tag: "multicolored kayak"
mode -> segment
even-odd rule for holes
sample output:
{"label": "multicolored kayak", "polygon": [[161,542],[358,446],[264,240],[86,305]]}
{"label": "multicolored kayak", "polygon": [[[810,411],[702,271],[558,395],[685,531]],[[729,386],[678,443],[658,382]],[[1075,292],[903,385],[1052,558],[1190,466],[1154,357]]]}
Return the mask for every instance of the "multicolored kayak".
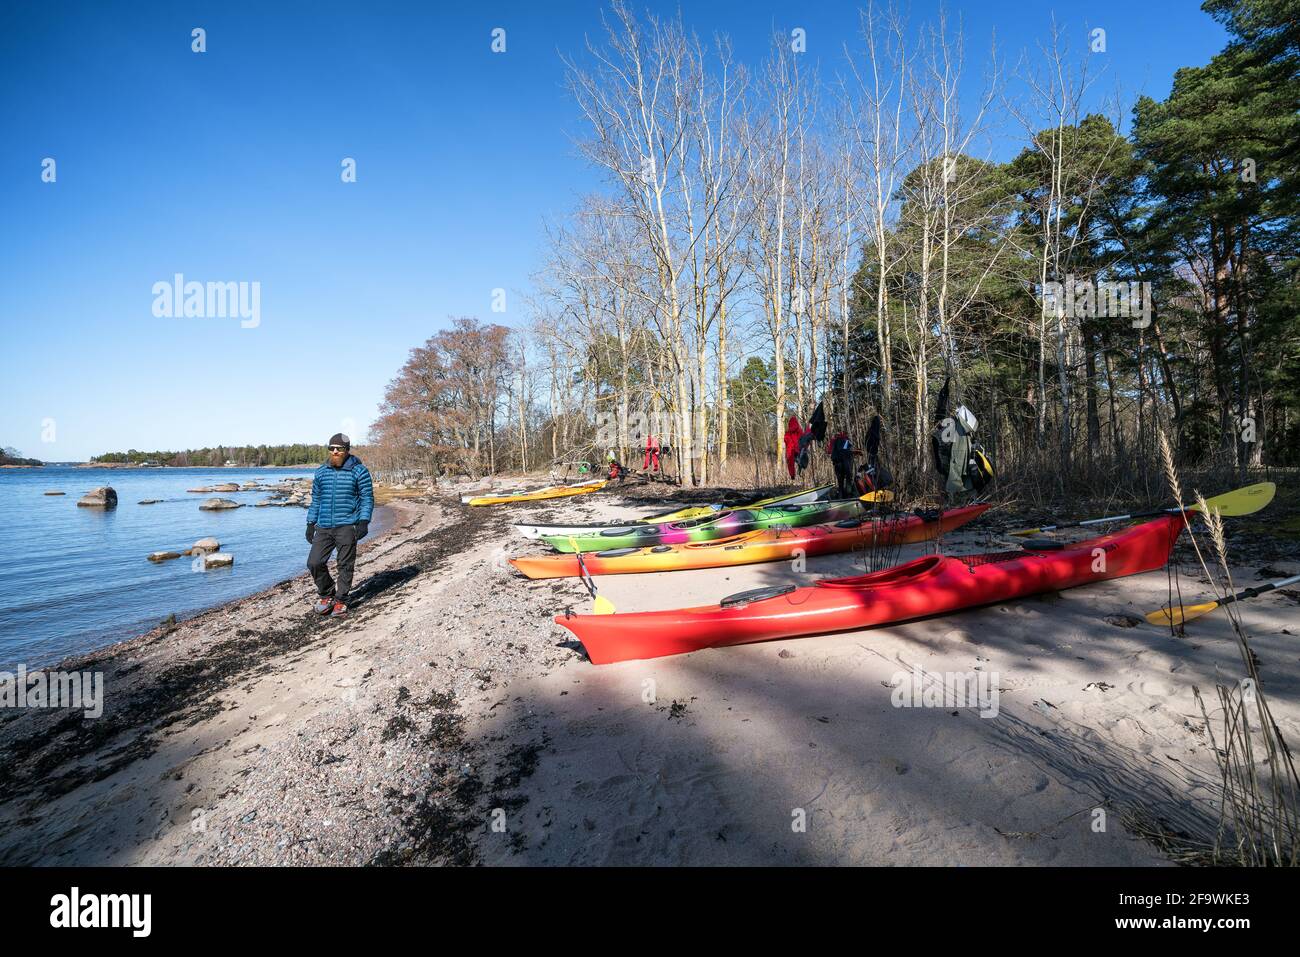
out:
{"label": "multicolored kayak", "polygon": [[461,503],[473,506],[484,506],[551,499],[573,496],[598,491],[607,485],[608,479],[600,479],[572,485],[551,487],[529,492],[496,496],[462,496]]}
{"label": "multicolored kayak", "polygon": [[[671,571],[750,564],[788,559],[800,552],[807,556],[830,554],[876,545],[917,543],[936,537],[941,527],[945,533],[973,521],[991,506],[982,503],[928,516],[912,514],[795,528],[779,526],[705,542],[600,551],[584,555],[583,562],[589,575],[600,575]],[[575,554],[559,554],[509,559],[512,564],[530,579],[577,577],[581,570]]]}
{"label": "multicolored kayak", "polygon": [[796,505],[781,505],[764,508],[735,510],[708,517],[675,522],[606,529],[598,533],[575,536],[546,535],[541,539],[559,552],[590,552],[623,548],[710,541],[750,531],[778,526],[797,527],[860,518],[870,506],[858,498]]}
{"label": "multicolored kayak", "polygon": [[667,611],[597,615],[558,616],[555,620],[579,638],[593,664],[680,654],[708,648],[848,630],[915,619],[1154,570],[1165,566],[1185,520],[1176,513],[1116,533],[1066,546],[1040,541],[1026,541],[1024,551],[955,557],[933,555],[868,575],[822,580],[810,587],[780,586],[732,595],[716,605]]}
{"label": "multicolored kayak", "polygon": [[731,508],[720,505],[690,506],[671,512],[623,523],[572,525],[544,525],[514,524],[515,530],[525,537],[531,539],[539,539],[545,536],[582,536],[600,534],[610,529],[633,531],[646,524],[657,524],[713,516],[737,509],[753,508],[784,504],[804,504],[828,500],[835,489],[834,485],[827,485],[778,496]]}
{"label": "multicolored kayak", "polygon": [[763,507],[788,504],[807,504],[831,499],[836,485],[828,484],[821,486],[776,496],[737,506],[725,506],[717,504],[685,507],[676,511],[649,517],[638,521],[642,523],[659,523],[677,521],[714,515],[722,511]]}

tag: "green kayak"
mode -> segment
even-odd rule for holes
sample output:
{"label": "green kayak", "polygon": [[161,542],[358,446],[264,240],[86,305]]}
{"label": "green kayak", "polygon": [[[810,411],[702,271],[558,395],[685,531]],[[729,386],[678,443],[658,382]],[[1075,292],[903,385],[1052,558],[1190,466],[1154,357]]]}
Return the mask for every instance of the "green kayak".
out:
{"label": "green kayak", "polygon": [[648,524],[638,528],[617,527],[598,533],[573,536],[546,535],[541,538],[559,552],[585,552],[709,541],[750,531],[780,526],[797,527],[859,518],[873,506],[856,498],[814,503],[734,510],[719,515],[666,523]]}

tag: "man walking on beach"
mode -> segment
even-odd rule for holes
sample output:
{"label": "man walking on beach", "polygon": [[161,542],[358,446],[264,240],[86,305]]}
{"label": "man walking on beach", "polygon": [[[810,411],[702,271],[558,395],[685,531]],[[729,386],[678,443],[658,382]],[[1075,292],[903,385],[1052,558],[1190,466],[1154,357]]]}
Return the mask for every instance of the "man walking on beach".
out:
{"label": "man walking on beach", "polygon": [[[346,603],[353,576],[357,541],[366,536],[374,505],[372,478],[359,458],[350,454],[350,438],[340,433],[330,439],[328,461],[316,470],[312,486],[312,500],[308,511],[306,537],[311,546],[307,566],[313,577],[320,597],[313,607],[317,613],[338,617],[347,613]],[[336,551],[337,583],[331,576],[327,565],[331,551]]]}

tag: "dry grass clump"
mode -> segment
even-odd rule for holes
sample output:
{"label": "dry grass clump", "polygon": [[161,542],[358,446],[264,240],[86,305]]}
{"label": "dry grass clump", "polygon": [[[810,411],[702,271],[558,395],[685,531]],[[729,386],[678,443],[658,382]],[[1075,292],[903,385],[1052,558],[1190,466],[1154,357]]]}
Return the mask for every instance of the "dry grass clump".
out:
{"label": "dry grass clump", "polygon": [[[1215,612],[1227,614],[1241,658],[1244,675],[1233,685],[1215,684],[1219,706],[1212,716],[1198,687],[1193,688],[1220,774],[1221,788],[1218,827],[1212,844],[1187,834],[1159,833],[1160,827],[1138,827],[1183,863],[1252,866],[1297,866],[1300,862],[1300,778],[1286,740],[1272,715],[1249,638],[1235,603],[1228,603]],[[1196,498],[1218,563],[1213,572],[1204,555],[1186,511],[1184,517],[1201,567],[1220,600],[1234,592],[1222,519],[1198,492]],[[1164,432],[1159,434],[1162,461],[1171,491],[1182,509],[1182,490]]]}

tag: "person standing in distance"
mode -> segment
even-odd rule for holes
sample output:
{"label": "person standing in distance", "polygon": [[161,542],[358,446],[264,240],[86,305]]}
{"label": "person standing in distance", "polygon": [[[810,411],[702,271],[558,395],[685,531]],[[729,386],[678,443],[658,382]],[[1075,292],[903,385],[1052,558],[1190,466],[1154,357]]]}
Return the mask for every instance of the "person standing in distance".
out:
{"label": "person standing in distance", "polygon": [[[356,553],[356,543],[367,534],[374,507],[373,486],[370,474],[360,459],[350,453],[350,439],[339,432],[330,439],[328,460],[315,471],[312,486],[312,500],[308,511],[306,537],[311,546],[307,566],[315,582],[319,597],[313,607],[317,613],[337,617],[346,614],[348,594],[352,583]],[[332,551],[336,553],[337,583],[330,575],[328,561]]]}

